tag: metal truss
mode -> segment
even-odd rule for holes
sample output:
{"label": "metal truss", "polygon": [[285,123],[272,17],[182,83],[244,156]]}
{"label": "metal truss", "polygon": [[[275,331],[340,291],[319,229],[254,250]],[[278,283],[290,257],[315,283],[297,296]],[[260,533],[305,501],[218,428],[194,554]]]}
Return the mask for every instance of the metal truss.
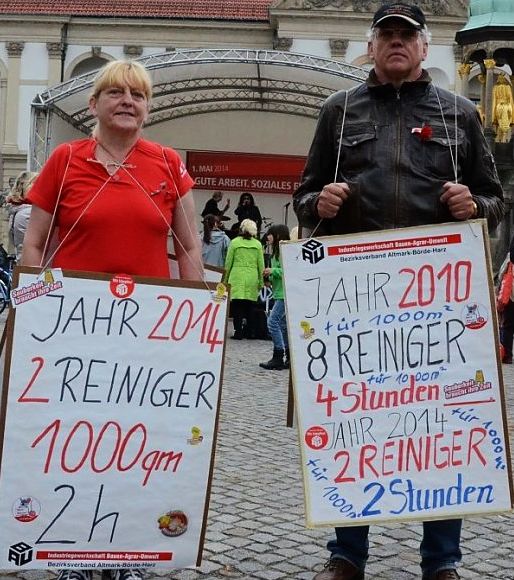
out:
{"label": "metal truss", "polygon": [[[255,103],[254,109],[272,110],[275,104],[283,112],[287,112],[282,105],[289,104],[291,108],[291,114],[298,114],[311,117],[316,116],[323,101],[333,92],[333,88],[296,82],[270,79],[222,77],[194,79],[155,85],[151,111],[145,126],[153,125],[168,120],[205,112],[237,110],[241,109],[238,103]],[[86,134],[95,122],[88,108],[83,108],[72,116],[62,115],[71,124]]]}
{"label": "metal truss", "polygon": [[[216,77],[198,74],[195,78],[184,80],[171,78],[155,85],[150,116],[146,125],[153,125],[186,116],[212,112],[246,110],[273,112],[312,117],[317,115],[322,101],[333,91],[334,81],[343,77],[352,83],[362,82],[367,74],[365,70],[345,63],[308,55],[277,51],[238,49],[201,49],[197,50],[179,50],[145,57],[138,59],[149,71],[168,69],[181,72],[185,70],[176,67],[188,67],[196,72],[205,73],[209,68],[196,68],[192,65],[208,65],[231,64],[253,65],[245,76]],[[80,131],[88,134],[95,121],[86,107],[71,112],[65,100],[79,93],[86,92],[92,87],[96,70],[53,87],[36,96],[32,104],[32,119],[30,152],[31,156],[30,164],[33,170],[39,170],[48,156],[51,138],[52,115],[56,115]],[[266,77],[263,73],[270,65],[275,72],[281,66],[321,73],[333,79],[325,87],[319,85],[319,75],[312,81],[303,82]]]}

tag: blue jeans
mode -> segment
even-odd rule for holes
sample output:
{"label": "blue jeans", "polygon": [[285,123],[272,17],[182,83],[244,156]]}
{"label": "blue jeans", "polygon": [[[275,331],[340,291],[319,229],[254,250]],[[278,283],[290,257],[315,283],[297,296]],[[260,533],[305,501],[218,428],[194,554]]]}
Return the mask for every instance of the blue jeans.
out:
{"label": "blue jeans", "polygon": [[267,326],[268,324],[268,330],[273,342],[274,349],[280,350],[289,349],[286,322],[284,299],[275,299],[273,307],[268,317]]}
{"label": "blue jeans", "polygon": [[[460,547],[460,536],[462,524],[462,520],[458,519],[430,521],[423,522],[423,537],[420,547],[422,573],[424,578],[441,570],[451,568],[456,568],[462,557]],[[336,528],[336,540],[328,541],[327,548],[333,557],[346,559],[363,571],[368,557],[368,538],[369,526],[357,526],[353,527]]]}

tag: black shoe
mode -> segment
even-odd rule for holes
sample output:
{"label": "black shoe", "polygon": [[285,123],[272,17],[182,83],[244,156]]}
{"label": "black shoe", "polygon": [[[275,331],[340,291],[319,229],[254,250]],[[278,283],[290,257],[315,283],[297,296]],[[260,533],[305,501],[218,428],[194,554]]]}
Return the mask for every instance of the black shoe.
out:
{"label": "black shoe", "polygon": [[331,558],[325,565],[324,570],[314,576],[313,580],[365,580],[364,572],[345,559],[337,558]]}
{"label": "black shoe", "polygon": [[238,340],[242,340],[243,338],[243,336],[241,332],[236,331],[231,337],[233,339]]}
{"label": "black shoe", "polygon": [[259,366],[267,370],[283,370],[286,368],[283,361],[284,351],[280,349],[274,349],[272,358],[265,363],[260,363]]}

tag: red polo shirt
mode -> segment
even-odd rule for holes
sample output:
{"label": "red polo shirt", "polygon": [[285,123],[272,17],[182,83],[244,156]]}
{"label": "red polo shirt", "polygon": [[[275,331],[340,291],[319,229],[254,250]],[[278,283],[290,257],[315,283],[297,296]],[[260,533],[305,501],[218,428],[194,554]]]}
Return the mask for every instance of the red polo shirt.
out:
{"label": "red polo shirt", "polygon": [[194,182],[186,170],[177,152],[170,148],[164,148],[158,144],[140,139],[124,163],[113,176],[109,176],[105,167],[94,158],[96,143],[93,139],[85,139],[57,146],[28,194],[29,201],[52,215],[57,203],[56,224],[60,246],[52,262],[52,266],[68,269],[113,273],[122,273],[169,278],[167,251],[167,238],[177,200],[191,189]]}

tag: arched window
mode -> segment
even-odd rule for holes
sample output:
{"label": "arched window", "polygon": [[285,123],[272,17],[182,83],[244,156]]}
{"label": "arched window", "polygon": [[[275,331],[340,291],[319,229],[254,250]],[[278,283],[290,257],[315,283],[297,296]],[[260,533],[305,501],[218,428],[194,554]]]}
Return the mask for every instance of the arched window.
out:
{"label": "arched window", "polygon": [[98,56],[92,56],[81,61],[74,66],[70,75],[70,78],[78,76],[96,70],[100,68],[108,62],[108,59]]}

